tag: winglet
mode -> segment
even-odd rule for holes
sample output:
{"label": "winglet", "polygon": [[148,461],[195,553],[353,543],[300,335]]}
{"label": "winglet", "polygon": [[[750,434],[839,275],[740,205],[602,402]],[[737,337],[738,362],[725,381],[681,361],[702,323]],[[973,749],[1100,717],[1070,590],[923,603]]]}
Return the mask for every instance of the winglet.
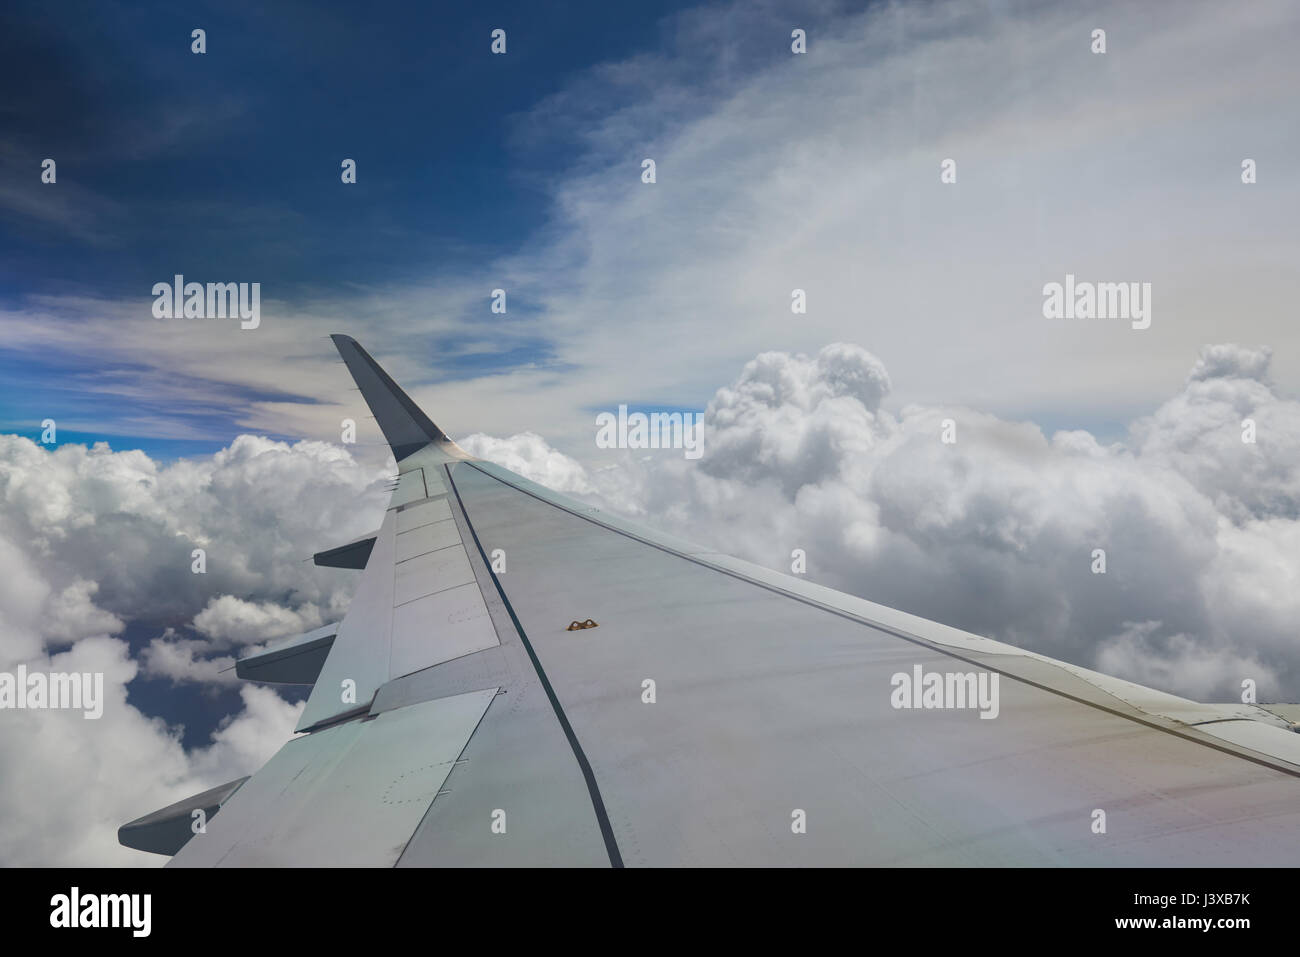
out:
{"label": "winglet", "polygon": [[335,333],[331,338],[375,417],[398,462],[432,443],[451,443],[449,437],[430,420],[427,416],[361,346],[352,337]]}

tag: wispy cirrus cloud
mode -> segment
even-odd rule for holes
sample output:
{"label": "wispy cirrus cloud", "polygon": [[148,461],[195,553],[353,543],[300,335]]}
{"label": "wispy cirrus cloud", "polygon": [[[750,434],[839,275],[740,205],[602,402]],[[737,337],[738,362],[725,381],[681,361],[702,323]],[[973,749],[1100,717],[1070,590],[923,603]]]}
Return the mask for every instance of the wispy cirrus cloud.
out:
{"label": "wispy cirrus cloud", "polygon": [[[8,348],[34,364],[77,357],[97,370],[143,365],[158,408],[203,407],[223,414],[192,421],[208,437],[241,428],[330,439],[344,410],[314,403],[347,391],[323,336],[342,329],[360,337],[449,429],[464,434],[541,427],[569,455],[589,456],[587,409],[624,400],[699,407],[734,365],[765,349],[814,352],[829,341],[861,341],[885,359],[901,384],[891,403],[961,401],[1002,413],[1108,432],[1162,400],[1202,343],[1227,338],[1271,343],[1278,382],[1300,383],[1296,332],[1285,304],[1295,300],[1297,180],[1285,171],[1300,144],[1294,124],[1280,123],[1297,76],[1288,41],[1300,27],[1291,4],[1268,2],[1243,18],[1212,4],[1104,5],[1084,12],[1042,3],[1003,17],[958,4],[882,5],[851,13],[831,6],[808,13],[809,53],[789,53],[790,16],[777,7],[716,5],[666,17],[643,51],[582,70],[511,118],[518,172],[545,195],[550,215],[533,230],[479,246],[471,259],[410,269],[405,280],[363,284],[323,275],[314,289],[262,275],[266,323],[251,334],[211,323],[153,320],[144,276],[133,296],[27,299],[5,312]],[[1153,328],[1136,333],[1121,322],[1044,320],[1041,286],[1066,275],[1153,283]],[[162,427],[140,407],[113,429]],[[1108,30],[1108,53],[1091,54],[1089,34],[1100,23]],[[1243,186],[1238,173],[1245,156],[1259,162],[1259,183]],[[205,257],[167,267],[206,280]],[[105,371],[85,389],[110,396],[117,385]],[[508,290],[510,312],[489,311],[494,288]],[[957,183],[939,182],[943,158],[957,161]],[[807,314],[790,313],[791,290],[807,292]],[[657,160],[657,183],[639,181],[644,157]],[[23,414],[42,412],[39,388]],[[274,238],[269,220],[255,234]]]}

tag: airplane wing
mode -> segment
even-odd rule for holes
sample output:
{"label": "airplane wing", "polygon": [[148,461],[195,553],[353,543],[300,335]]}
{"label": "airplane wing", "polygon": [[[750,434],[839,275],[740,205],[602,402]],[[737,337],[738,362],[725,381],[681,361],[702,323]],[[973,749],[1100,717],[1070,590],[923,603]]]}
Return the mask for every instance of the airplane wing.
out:
{"label": "airplane wing", "polygon": [[[241,676],[312,685],[296,735],[256,773],[125,825],[118,836],[128,846],[170,854],[176,866],[325,865],[351,866],[1006,865],[1160,866],[1293,865],[1300,856],[1300,745],[1292,706],[1201,704],[1044,657],[681,542],[567,498],[459,450],[352,338],[332,337],[393,449],[401,476],[376,533],[318,554],[317,563],[362,569],[354,599],[343,621],[242,660]],[[201,834],[185,826],[197,813],[206,821]]]}

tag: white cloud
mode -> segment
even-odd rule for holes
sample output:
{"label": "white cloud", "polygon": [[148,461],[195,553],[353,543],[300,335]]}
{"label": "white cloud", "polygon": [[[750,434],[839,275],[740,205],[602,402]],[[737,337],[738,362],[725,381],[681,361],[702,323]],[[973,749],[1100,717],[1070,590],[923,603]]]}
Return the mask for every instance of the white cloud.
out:
{"label": "white cloud", "polygon": [[1219,344],[1205,347],[1188,376],[1188,381],[1201,381],[1238,378],[1264,380],[1267,374],[1273,351],[1266,348],[1252,349],[1230,344]]}
{"label": "white cloud", "polygon": [[166,859],[121,848],[116,839],[116,828],[137,816],[257,769],[291,734],[300,707],[287,704],[269,689],[243,688],[244,710],[216,734],[210,747],[187,753],[180,743],[179,729],[170,728],[160,719],[146,717],[127,701],[126,686],[138,671],[125,642],[109,637],[84,638],[66,652],[28,662],[39,670],[103,672],[105,697],[103,717],[86,721],[80,711],[7,711],[0,715],[0,810],[0,851],[7,866],[158,866]]}
{"label": "white cloud", "polygon": [[533,432],[523,432],[502,440],[478,433],[457,440],[457,444],[471,454],[497,463],[521,475],[528,475],[541,484],[558,491],[582,494],[594,491],[581,464],[574,459],[551,448],[541,436]]}
{"label": "white cloud", "polygon": [[41,650],[42,639],[37,629],[51,588],[26,560],[22,549],[0,533],[0,638],[0,668],[38,654]]}
{"label": "white cloud", "polygon": [[[469,448],[523,474],[689,539],[784,570],[793,547],[807,550],[810,577],[837,588],[1038,651],[1197,698],[1234,700],[1244,677],[1256,680],[1262,699],[1296,698],[1300,684],[1293,625],[1300,612],[1300,520],[1296,514],[1300,407],[1274,393],[1262,353],[1233,347],[1207,347],[1181,391],[1134,424],[1127,442],[1105,445],[1081,430],[1055,432],[959,406],[886,408],[892,383],[882,361],[858,346],[833,343],[811,356],[768,351],[749,361],[706,407],[704,458],[612,453],[603,468],[588,470],[534,433],[466,439]],[[313,550],[371,529],[383,509],[383,474],[320,442],[289,445],[243,436],[210,459],[159,464],[140,454],[65,446],[50,453],[15,437],[0,437],[0,615],[0,660],[56,669],[103,670],[108,698],[101,721],[61,712],[10,712],[0,717],[0,767],[21,769],[0,779],[0,846],[13,863],[143,863],[115,845],[114,829],[129,818],[254,770],[290,735],[297,710],[268,688],[242,687],[242,708],[203,749],[184,750],[178,730],[144,714],[127,699],[127,684],[139,673],[201,688],[231,687],[234,648],[311,628],[344,611],[356,575],[300,561]],[[172,615],[193,630],[167,629],[133,656],[117,634],[127,620]],[[198,540],[209,550],[209,577],[189,575],[189,549]],[[1256,446],[1239,441],[1243,409],[1261,423]],[[1107,575],[1091,574],[1092,549],[1107,549]],[[939,441],[944,418],[956,421],[956,445]]]}
{"label": "white cloud", "polygon": [[80,578],[73,581],[46,603],[42,630],[47,637],[56,641],[74,642],[82,638],[97,634],[113,634],[122,630],[124,624],[118,616],[96,607],[92,600],[99,587],[96,582]]}
{"label": "white cloud", "polygon": [[1181,686],[1196,689],[1224,689],[1225,682],[1234,683],[1232,700],[1238,700],[1242,682],[1248,679],[1258,681],[1262,675],[1271,677],[1271,669],[1264,666],[1252,655],[1239,653],[1231,649],[1207,647],[1206,643],[1184,633],[1160,635],[1161,623],[1157,621],[1123,623],[1119,634],[1107,638],[1098,646],[1097,667],[1104,672],[1122,675],[1133,681],[1153,687]]}
{"label": "white cloud", "polygon": [[[1273,516],[1300,519],[1300,403],[1277,398],[1269,382],[1270,350],[1221,345],[1204,349],[1182,392],[1133,426],[1133,436],[1144,458],[1158,460],[1188,479],[1231,520],[1238,523]],[[1257,436],[1254,444],[1243,443],[1244,420],[1253,420]]]}
{"label": "white cloud", "polygon": [[[286,443],[244,434],[210,459],[156,463],[141,451],[113,452],[106,446],[61,445],[50,451],[22,437],[0,435],[0,540],[28,543],[24,551],[63,592],[46,614],[43,635],[59,637],[51,628],[115,630],[107,618],[81,622],[93,606],[118,618],[141,618],[141,608],[157,619],[192,619],[211,605],[204,618],[226,641],[243,642],[284,635],[294,622],[342,614],[354,585],[347,574],[315,567],[309,560],[313,552],[340,544],[371,530],[382,515],[390,470],[362,463],[342,447],[319,442]],[[206,550],[206,574],[192,573],[192,551]],[[30,587],[4,607],[29,607],[33,600]],[[231,620],[239,608],[246,612],[242,627]],[[271,604],[288,610],[273,622]],[[260,613],[266,634],[255,633]]]}
{"label": "white cloud", "polygon": [[225,782],[250,773],[261,767],[281,745],[291,737],[304,705],[287,703],[270,688],[246,685],[240,691],[244,709],[230,718],[214,733],[211,745],[191,755],[193,772],[207,780]]}
{"label": "white cloud", "polygon": [[319,608],[315,604],[306,603],[296,610],[285,608],[272,602],[250,602],[227,594],[212,599],[193,620],[194,629],[211,639],[214,646],[242,645],[291,636],[315,629],[324,624]]}
{"label": "white cloud", "polygon": [[[305,560],[313,551],[347,541],[377,523],[385,506],[387,469],[361,463],[343,449],[313,442],[289,444],[244,435],[210,459],[158,464],[140,451],[113,453],[105,446],[64,445],[50,451],[18,436],[0,436],[0,669],[103,672],[105,699],[102,718],[87,721],[80,711],[3,711],[0,718],[0,857],[10,865],[157,864],[163,860],[119,847],[115,829],[141,814],[255,770],[292,734],[301,705],[289,705],[270,688],[242,687],[242,710],[228,718],[205,748],[185,750],[179,728],[145,714],[128,696],[128,684],[139,674],[212,688],[234,685],[231,648],[313,628],[326,616],[342,617],[355,587],[355,573],[317,568]],[[199,637],[186,637],[170,626],[133,657],[129,643],[116,637],[130,621],[191,623]],[[192,575],[190,551],[199,545],[207,550],[207,575]]]}
{"label": "white cloud", "polygon": [[245,684],[234,672],[236,658],[232,655],[213,655],[213,645],[207,641],[181,638],[169,627],[162,636],[152,639],[142,652],[140,658],[142,673],[147,677],[166,678],[177,684],[195,683],[207,686],[239,687]]}

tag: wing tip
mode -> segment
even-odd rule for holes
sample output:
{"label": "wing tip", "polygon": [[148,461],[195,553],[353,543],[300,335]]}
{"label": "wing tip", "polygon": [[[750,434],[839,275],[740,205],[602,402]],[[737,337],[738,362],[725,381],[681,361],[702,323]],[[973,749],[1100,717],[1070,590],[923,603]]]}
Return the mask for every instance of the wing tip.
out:
{"label": "wing tip", "polygon": [[398,385],[369,353],[350,335],[335,332],[330,337],[375,417],[395,456],[399,461],[430,444],[453,444],[450,439]]}

